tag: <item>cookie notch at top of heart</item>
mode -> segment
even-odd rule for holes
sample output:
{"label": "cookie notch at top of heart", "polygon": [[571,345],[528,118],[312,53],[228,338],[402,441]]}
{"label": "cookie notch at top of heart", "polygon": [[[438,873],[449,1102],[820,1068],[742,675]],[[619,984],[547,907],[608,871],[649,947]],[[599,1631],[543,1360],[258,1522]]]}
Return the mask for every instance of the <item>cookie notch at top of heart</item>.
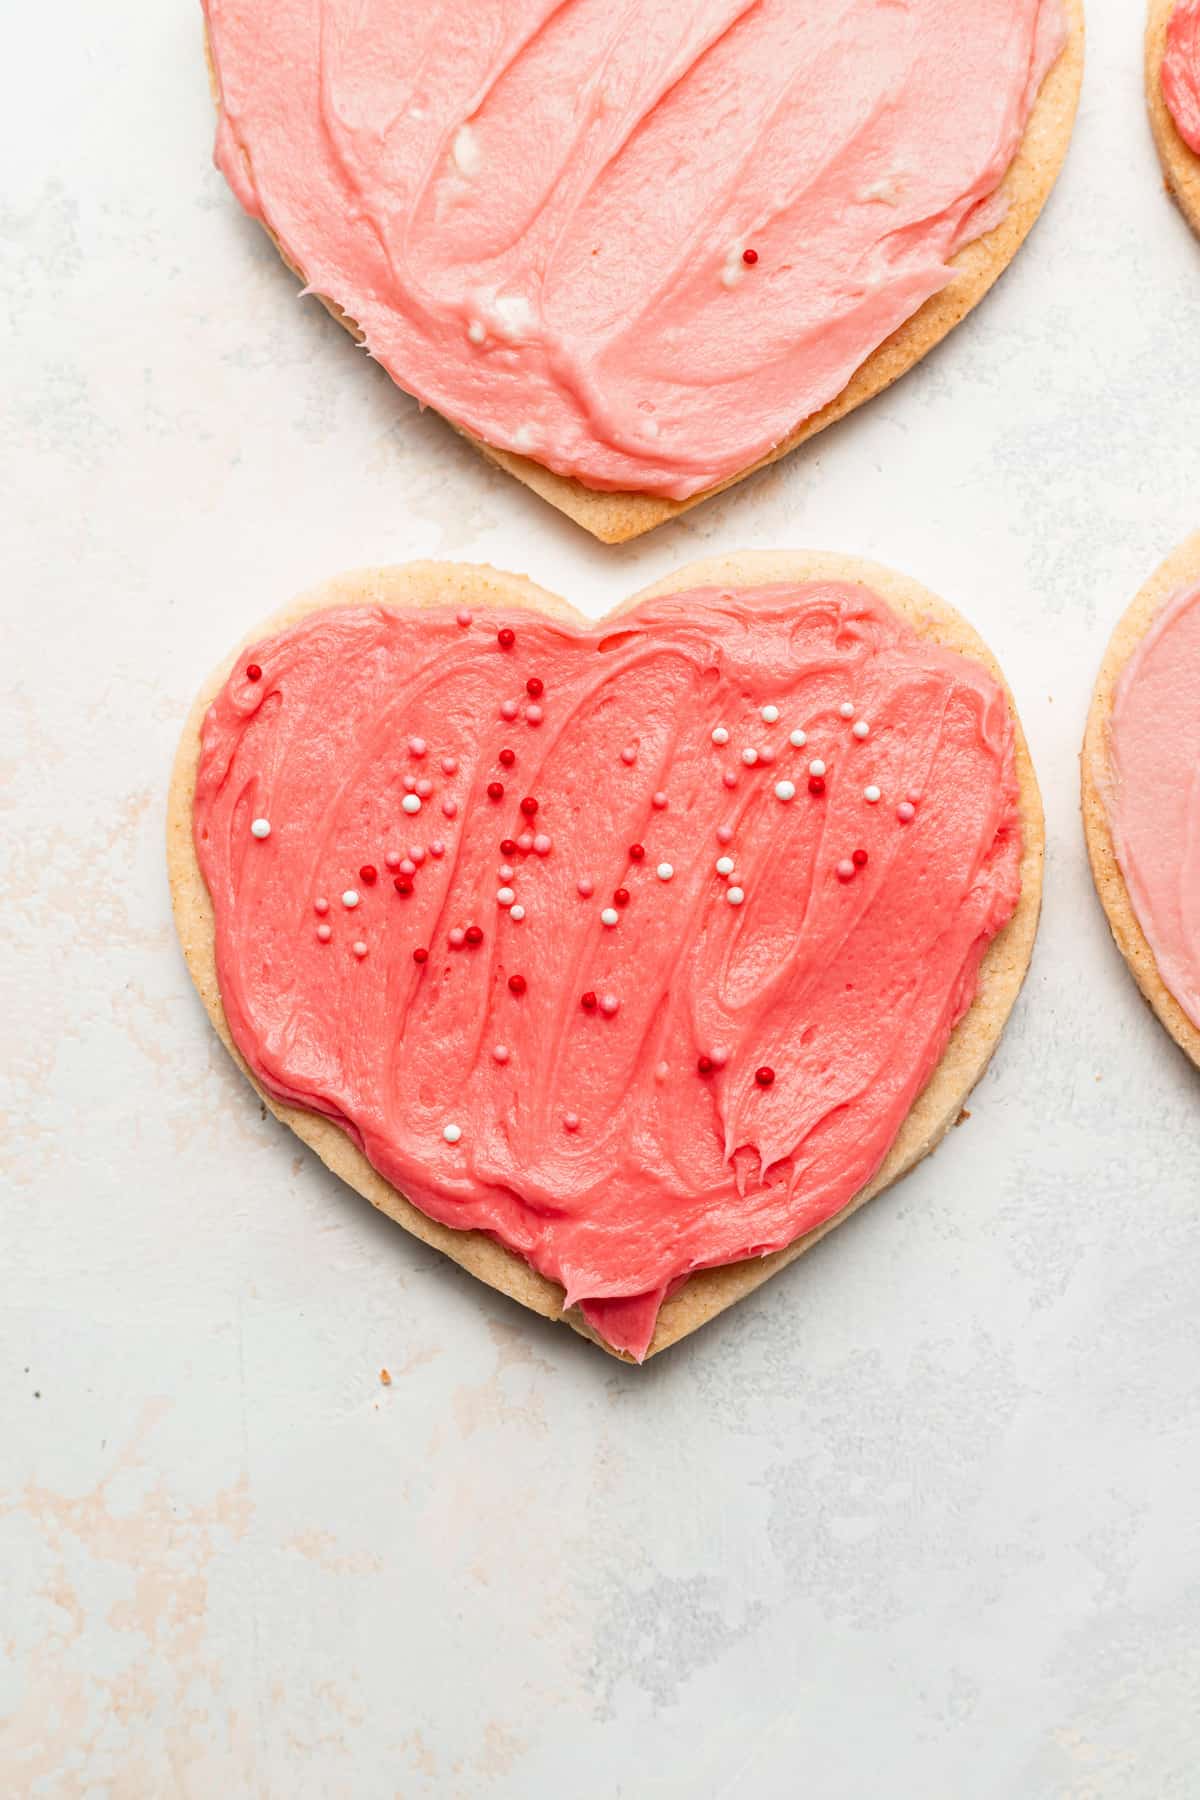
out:
{"label": "cookie notch at top of heart", "polygon": [[[528,581],[481,568],[427,564],[344,577],[273,620],[204,689],[182,738],[170,800],[169,860],[180,942],[215,1028],[269,1106],[344,1179],[407,1229],[521,1303],[616,1348],[661,1350],[757,1287],[929,1152],[949,1128],[994,1049],[1029,962],[1041,898],[1042,818],[1035,779],[1010,699],[988,650],[951,608],[891,571],[837,557],[754,553],[685,568],[596,627]],[[920,891],[920,924],[896,923]],[[911,947],[932,933],[933,959]]]}
{"label": "cookie notch at top of heart", "polygon": [[269,8],[205,0],[218,113],[218,161],[247,210],[269,230],[285,260],[405,389],[440,412],[490,458],[605,542],[633,538],[773,460],[891,384],[962,320],[1011,260],[1049,195],[1068,144],[1083,66],[1083,0],[966,0],[949,27],[941,0],[894,8],[844,0],[798,15],[784,0],[719,0],[617,9],[584,0],[461,8],[283,0]]}

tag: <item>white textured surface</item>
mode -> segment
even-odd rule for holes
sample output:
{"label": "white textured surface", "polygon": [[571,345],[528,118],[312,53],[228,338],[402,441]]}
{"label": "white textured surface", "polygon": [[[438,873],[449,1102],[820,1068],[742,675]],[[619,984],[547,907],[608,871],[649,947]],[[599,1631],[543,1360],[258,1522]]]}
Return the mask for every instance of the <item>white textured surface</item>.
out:
{"label": "white textured surface", "polygon": [[[1164,198],[1140,102],[1140,4],[1091,0],[1091,59],[1076,142],[1046,218],[994,295],[927,364],[857,417],[723,500],[623,552],[596,547],[403,399],[291,280],[209,167],[211,116],[191,4],[25,8],[7,32],[3,225],[6,569],[4,1016],[7,1109],[2,1402],[0,1792],[98,1799],[608,1795],[1156,1800],[1196,1794],[1200,1759],[1200,1224],[1200,1085],[1138,1000],[1092,898],[1077,819],[1076,756],[1091,679],[1112,622],[1163,553],[1200,523],[1195,443],[1200,250]],[[523,569],[595,610],[683,560],[742,545],[821,545],[892,562],[962,606],[1002,657],[1023,708],[1049,808],[1045,927],[1024,999],[965,1125],[924,1168],[760,1294],[639,1374],[520,1314],[374,1215],[265,1118],[209,1031],[174,944],[162,867],[163,799],[177,732],[194,687],[245,626],[313,580],[352,565],[439,554]]]}

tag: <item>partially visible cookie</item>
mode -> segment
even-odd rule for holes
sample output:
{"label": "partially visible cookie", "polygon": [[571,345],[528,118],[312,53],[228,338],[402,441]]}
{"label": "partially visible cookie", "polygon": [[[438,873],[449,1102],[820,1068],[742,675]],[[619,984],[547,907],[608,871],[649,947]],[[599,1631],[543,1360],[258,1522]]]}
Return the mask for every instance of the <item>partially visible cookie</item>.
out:
{"label": "partially visible cookie", "polygon": [[1200,532],[1167,559],[1135,599],[1112,635],[1094,692],[1082,754],[1082,811],[1093,878],[1115,939],[1145,999],[1176,1042],[1200,1067]]}
{"label": "partially visible cookie", "polygon": [[[1183,137],[1164,90],[1164,65],[1168,52],[1168,36],[1174,19],[1176,34],[1189,15],[1196,55],[1197,80],[1200,84],[1200,7],[1195,0],[1150,0],[1145,49],[1145,75],[1146,97],[1153,134],[1164,171],[1167,189],[1193,228],[1200,233],[1200,156]],[[1183,56],[1182,40],[1177,45],[1176,57]]]}

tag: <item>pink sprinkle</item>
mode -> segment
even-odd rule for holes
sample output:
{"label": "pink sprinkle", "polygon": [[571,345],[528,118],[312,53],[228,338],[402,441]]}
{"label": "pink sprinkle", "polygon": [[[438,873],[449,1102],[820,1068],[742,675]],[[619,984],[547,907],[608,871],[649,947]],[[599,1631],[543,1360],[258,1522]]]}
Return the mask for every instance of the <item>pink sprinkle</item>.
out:
{"label": "pink sprinkle", "polygon": [[458,771],[458,759],[452,756],[446,756],[441,759],[440,767],[446,776],[452,776]]}
{"label": "pink sprinkle", "polygon": [[432,840],[428,847],[430,855],[436,859],[440,859],[444,855],[446,846],[442,840]]}
{"label": "pink sprinkle", "polygon": [[398,872],[407,877],[411,877],[416,871],[416,865],[411,859],[405,858],[398,865]]}
{"label": "pink sprinkle", "polygon": [[921,794],[919,789],[913,788],[908,791],[907,800],[915,806],[920,802]]}
{"label": "pink sprinkle", "polygon": [[600,1001],[600,1009],[606,1016],[613,1017],[619,1009],[620,1002],[614,994],[605,994]]}
{"label": "pink sprinkle", "polygon": [[329,909],[329,902],[325,897],[320,897],[314,900],[314,910],[317,914],[322,916],[328,913]]}
{"label": "pink sprinkle", "polygon": [[393,850],[388,852],[385,856],[385,864],[389,869],[394,871],[398,869],[401,861],[401,857],[398,851]]}
{"label": "pink sprinkle", "polygon": [[590,898],[594,892],[594,883],[588,878],[584,877],[579,880],[577,884],[577,890],[580,896],[584,898]]}
{"label": "pink sprinkle", "polygon": [[774,762],[775,758],[775,750],[768,746],[760,749],[758,753],[758,760],[760,764],[768,765]]}
{"label": "pink sprinkle", "polygon": [[722,1047],[714,1047],[709,1054],[713,1067],[719,1069],[725,1066],[728,1060],[728,1051]]}
{"label": "pink sprinkle", "polygon": [[911,821],[915,815],[915,807],[910,801],[903,801],[897,808],[897,817],[900,822],[907,823]]}
{"label": "pink sprinkle", "polygon": [[460,948],[463,944],[465,940],[465,931],[459,927],[450,928],[448,935],[450,945],[455,948]]}
{"label": "pink sprinkle", "polygon": [[409,751],[416,758],[423,758],[427,751],[427,741],[417,735],[409,738]]}
{"label": "pink sprinkle", "polygon": [[548,834],[540,833],[534,836],[533,843],[533,850],[540,856],[548,855],[552,847],[552,841]]}
{"label": "pink sprinkle", "polygon": [[408,848],[408,859],[418,866],[424,863],[426,859],[426,851],[421,845],[410,845]]}
{"label": "pink sprinkle", "polygon": [[527,832],[523,832],[517,840],[518,846],[522,852],[528,854],[533,847],[534,843],[534,837],[532,833]]}
{"label": "pink sprinkle", "polygon": [[317,938],[322,942],[328,942],[332,936],[331,927],[327,924],[321,924],[316,929]]}
{"label": "pink sprinkle", "polygon": [[510,882],[514,877],[514,871],[511,865],[506,863],[501,865],[498,870],[498,875],[500,880],[505,883]]}
{"label": "pink sprinkle", "polygon": [[422,798],[427,798],[432,794],[433,788],[432,782],[428,778],[423,778],[417,781],[415,792]]}
{"label": "pink sprinkle", "polygon": [[637,753],[636,747],[632,745],[628,745],[620,751],[621,760],[627,765],[632,765],[636,761]]}
{"label": "pink sprinkle", "polygon": [[509,721],[515,720],[518,715],[518,703],[512,699],[507,699],[501,703],[500,710],[501,717]]}
{"label": "pink sprinkle", "polygon": [[666,809],[668,805],[668,797],[665,792],[659,791],[652,796],[652,804],[655,809],[662,810]]}
{"label": "pink sprinkle", "polygon": [[360,959],[366,956],[368,952],[368,947],[365,941],[359,940],[353,943],[352,948],[354,955]]}
{"label": "pink sprinkle", "polygon": [[444,815],[449,821],[456,817],[458,809],[458,803],[451,797],[447,797],[443,800],[442,809]]}
{"label": "pink sprinkle", "polygon": [[540,725],[544,717],[543,708],[535,703],[527,706],[525,710],[525,719],[532,726]]}
{"label": "pink sprinkle", "polygon": [[415,792],[417,784],[417,778],[410,774],[406,774],[403,779],[403,786],[407,792]]}
{"label": "pink sprinkle", "polygon": [[836,873],[840,881],[848,882],[854,878],[856,872],[854,863],[849,859],[843,859],[836,865]]}
{"label": "pink sprinkle", "polygon": [[566,1131],[573,1133],[577,1131],[580,1123],[579,1116],[572,1112],[568,1112],[563,1115],[563,1126]]}
{"label": "pink sprinkle", "polygon": [[723,775],[723,784],[728,789],[732,789],[736,787],[737,783],[737,778],[736,773],[731,769],[727,769]]}
{"label": "pink sprinkle", "polygon": [[732,841],[734,834],[732,827],[724,824],[717,828],[716,834],[718,841],[722,844],[727,844]]}
{"label": "pink sprinkle", "polygon": [[469,628],[472,622],[472,615],[470,611],[466,609],[460,609],[456,615],[457,624],[464,629]]}

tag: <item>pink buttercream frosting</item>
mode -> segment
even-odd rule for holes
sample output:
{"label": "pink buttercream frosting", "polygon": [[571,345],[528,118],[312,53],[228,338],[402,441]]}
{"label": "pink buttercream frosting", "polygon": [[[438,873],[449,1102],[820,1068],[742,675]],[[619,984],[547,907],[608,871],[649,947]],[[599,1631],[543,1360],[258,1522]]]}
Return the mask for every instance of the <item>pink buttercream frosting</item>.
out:
{"label": "pink buttercream frosting", "polygon": [[1004,210],[997,191],[1020,143],[1042,79],[1066,40],[1060,0],[682,0],[424,0],[204,0],[221,104],[216,159],[247,210],[268,226],[311,285],[359,323],[369,349],[401,386],[489,444],[526,455],[592,486],[685,498],[751,466],[836,395],[870,354],[952,278],[951,258]]}
{"label": "pink buttercream frosting", "polygon": [[1200,1028],[1200,589],[1180,593],[1162,612],[1129,659],[1118,682],[1109,729],[1111,778],[1106,807],[1118,859],[1133,908],[1153,953],[1162,980],[1194,1025]]}
{"label": "pink buttercream frosting", "polygon": [[1200,0],[1179,0],[1169,20],[1161,78],[1164,98],[1180,135],[1193,151],[1200,155]]}
{"label": "pink buttercream frosting", "polygon": [[246,652],[206,715],[195,798],[195,845],[213,903],[220,996],[237,1048],[270,1094],[333,1118],[389,1181],[434,1219],[487,1232],[557,1283],[616,1346],[643,1355],[663,1297],[691,1271],[779,1249],[840,1211],[876,1172],[975,992],[981,956],[1018,901],[1021,842],[1013,728],[1003,692],[985,669],[918,636],[866,589],[832,583],[673,595],[579,632],[533,612],[463,615],[366,607],[317,614]]}

